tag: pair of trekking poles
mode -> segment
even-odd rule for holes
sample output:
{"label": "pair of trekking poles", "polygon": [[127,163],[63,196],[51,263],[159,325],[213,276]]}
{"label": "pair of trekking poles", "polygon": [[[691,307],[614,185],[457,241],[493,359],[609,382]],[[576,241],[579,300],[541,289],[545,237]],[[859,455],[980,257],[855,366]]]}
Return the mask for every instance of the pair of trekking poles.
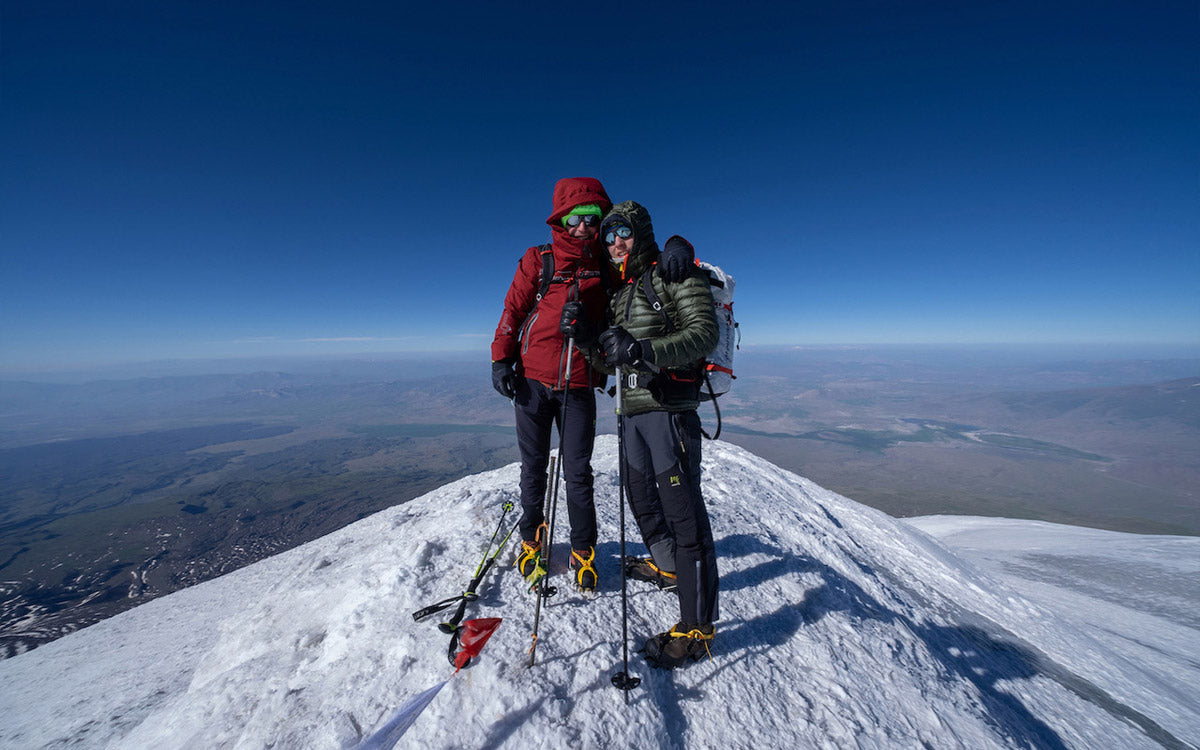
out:
{"label": "pair of trekking poles", "polygon": [[507,500],[503,504],[501,517],[470,582],[463,593],[443,600],[413,612],[413,619],[418,622],[457,603],[457,607],[451,616],[437,626],[441,631],[451,636],[447,655],[450,663],[460,668],[466,666],[470,661],[469,657],[460,660],[458,648],[463,629],[462,621],[468,604],[479,598],[478,587],[493,565],[500,552],[517,527],[515,523],[501,536],[506,517],[515,507],[513,501]]}
{"label": "pair of trekking poles", "polygon": [[[549,585],[552,545],[555,526],[559,480],[563,462],[562,458],[565,445],[565,427],[575,344],[574,334],[567,337],[566,371],[559,426],[559,448],[557,461],[551,456],[548,471],[550,478],[547,488],[542,526],[548,528],[544,548],[544,572],[534,585],[537,591],[534,622],[528,666],[532,668],[536,662],[536,652],[538,641],[542,601],[556,594],[558,589]],[[537,565],[541,567],[542,562],[538,561]]]}
{"label": "pair of trekking poles", "polygon": [[[535,666],[542,600],[552,596],[558,591],[549,584],[550,558],[555,527],[559,476],[562,470],[562,459],[565,442],[564,433],[575,343],[574,335],[569,335],[567,341],[566,373],[561,418],[559,424],[559,450],[557,464],[552,456],[548,471],[552,478],[547,489],[545,518],[549,519],[548,532],[545,549],[545,573],[538,582],[538,593],[530,652],[529,667]],[[621,575],[622,651],[622,669],[611,677],[612,684],[623,691],[627,704],[629,691],[637,687],[641,679],[628,674],[628,662],[627,577],[624,562],[626,555],[624,422],[622,378],[624,374],[619,365],[616,369],[617,386],[616,390],[618,426],[619,511]]]}
{"label": "pair of trekking poles", "polygon": [[[574,335],[567,338],[566,374],[562,408],[559,424],[559,442],[558,461],[551,455],[548,471],[550,478],[547,488],[543,523],[537,535],[541,538],[541,529],[548,524],[543,559],[537,561],[536,566],[544,570],[533,586],[537,592],[533,633],[533,643],[529,651],[529,668],[535,665],[542,600],[557,594],[557,589],[549,585],[549,574],[553,535],[555,526],[559,477],[562,466],[562,456],[565,445],[564,429],[574,352]],[[514,507],[512,501],[505,501],[501,519],[465,592],[420,609],[412,614],[416,622],[457,604],[458,608],[447,620],[439,624],[440,630],[452,636],[447,655],[451,663],[455,663],[461,628],[460,624],[468,603],[478,599],[477,588],[519,523],[513,525],[493,549],[507,515]]]}

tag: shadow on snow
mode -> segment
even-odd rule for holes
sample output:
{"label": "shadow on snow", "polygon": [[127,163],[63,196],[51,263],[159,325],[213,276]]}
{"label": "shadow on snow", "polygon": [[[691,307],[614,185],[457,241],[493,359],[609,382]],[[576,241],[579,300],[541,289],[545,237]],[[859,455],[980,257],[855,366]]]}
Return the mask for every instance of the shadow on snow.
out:
{"label": "shadow on snow", "polygon": [[[764,552],[772,557],[766,562],[722,577],[722,591],[749,590],[781,576],[807,573],[819,575],[822,584],[806,592],[801,602],[786,603],[769,613],[722,628],[718,642],[733,660],[718,669],[728,669],[752,655],[783,646],[797,636],[805,625],[813,625],[832,613],[846,613],[853,621],[873,620],[907,629],[923,643],[928,653],[938,661],[949,678],[971,683],[979,694],[985,721],[1014,745],[1049,750],[1066,749],[1066,743],[1050,726],[1033,714],[1018,697],[1002,689],[1000,683],[1007,680],[1027,680],[1040,676],[1055,681],[1082,699],[1135,726],[1164,747],[1181,749],[1189,747],[1142,713],[1116,700],[1102,689],[1054,662],[1046,655],[993,623],[944,625],[918,622],[885,606],[850,579],[815,558],[793,555],[750,535],[734,535],[718,541],[718,549],[734,550],[737,556]],[[859,560],[852,560],[866,575],[875,577],[875,572]]]}

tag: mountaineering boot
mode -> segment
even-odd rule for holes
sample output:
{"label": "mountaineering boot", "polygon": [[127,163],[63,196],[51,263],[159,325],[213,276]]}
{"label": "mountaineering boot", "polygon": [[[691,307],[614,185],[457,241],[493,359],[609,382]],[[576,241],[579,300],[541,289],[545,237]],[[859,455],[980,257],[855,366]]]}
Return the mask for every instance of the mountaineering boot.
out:
{"label": "mountaineering boot", "polygon": [[541,544],[537,541],[533,542],[523,541],[521,550],[516,560],[515,566],[521,575],[532,583],[536,583],[538,577],[534,577],[540,569],[543,576],[545,571],[541,559]]}
{"label": "mountaineering boot", "polygon": [[712,624],[702,625],[693,625],[680,622],[667,632],[659,634],[647,640],[641,651],[649,663],[655,668],[672,669],[686,664],[707,655],[711,658],[710,645],[715,636],[715,628]]}
{"label": "mountaineering boot", "polygon": [[597,574],[593,564],[595,557],[594,547],[586,550],[572,550],[570,565],[571,569],[575,571],[575,580],[578,587],[581,591],[590,592],[595,590],[597,583]]}
{"label": "mountaineering boot", "polygon": [[663,590],[674,590],[677,583],[677,577],[675,573],[663,570],[656,566],[651,558],[625,557],[625,574],[627,578],[654,584]]}

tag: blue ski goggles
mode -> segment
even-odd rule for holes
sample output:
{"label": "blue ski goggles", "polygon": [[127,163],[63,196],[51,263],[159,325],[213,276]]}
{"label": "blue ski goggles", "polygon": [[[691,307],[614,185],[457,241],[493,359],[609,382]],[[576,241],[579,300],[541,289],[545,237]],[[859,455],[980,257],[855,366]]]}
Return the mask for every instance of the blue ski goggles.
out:
{"label": "blue ski goggles", "polygon": [[611,245],[615,243],[617,238],[626,239],[632,237],[633,232],[630,227],[623,225],[618,225],[611,228],[607,233],[605,237],[605,241],[606,245]]}

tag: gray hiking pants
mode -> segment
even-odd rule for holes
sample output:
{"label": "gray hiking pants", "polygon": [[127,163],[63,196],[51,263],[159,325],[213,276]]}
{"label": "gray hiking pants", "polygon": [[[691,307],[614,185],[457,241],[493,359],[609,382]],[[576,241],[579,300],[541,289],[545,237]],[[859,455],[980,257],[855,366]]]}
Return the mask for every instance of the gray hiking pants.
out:
{"label": "gray hiking pants", "polygon": [[709,624],[718,619],[718,575],[715,548],[710,522],[700,489],[701,432],[699,416],[694,410],[685,412],[653,411],[625,417],[624,434],[629,504],[644,541],[659,568],[676,572],[681,622],[689,624]]}

